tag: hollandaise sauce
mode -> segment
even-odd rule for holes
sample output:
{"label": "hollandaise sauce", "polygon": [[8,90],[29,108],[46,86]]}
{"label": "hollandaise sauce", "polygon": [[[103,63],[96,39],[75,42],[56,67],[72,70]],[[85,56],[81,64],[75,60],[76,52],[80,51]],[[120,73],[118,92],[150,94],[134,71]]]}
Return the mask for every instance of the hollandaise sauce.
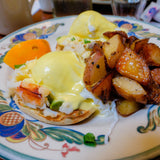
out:
{"label": "hollandaise sauce", "polygon": [[51,91],[52,97],[54,97],[54,101],[60,102],[64,102],[62,104],[61,110],[68,108],[69,109],[70,107],[70,112],[76,109],[78,109],[79,105],[84,99],[80,94],[84,87],[83,80],[83,74],[85,65],[84,63],[79,61],[74,52],[68,51],[55,51],[57,52],[52,52],[45,55],[38,60],[37,60],[35,64],[31,70],[32,76],[35,82],[50,89]]}
{"label": "hollandaise sauce", "polygon": [[75,20],[72,25],[69,32],[69,35],[74,35],[78,36],[82,38],[88,38],[97,39],[103,37],[103,33],[107,31],[114,31],[116,27],[116,25],[109,21],[103,16],[99,13],[91,10],[83,12],[75,19]]}

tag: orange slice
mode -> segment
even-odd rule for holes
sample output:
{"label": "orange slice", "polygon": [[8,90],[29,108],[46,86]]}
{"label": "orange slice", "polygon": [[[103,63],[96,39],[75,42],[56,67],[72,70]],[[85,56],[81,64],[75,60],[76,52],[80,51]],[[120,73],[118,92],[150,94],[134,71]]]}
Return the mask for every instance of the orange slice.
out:
{"label": "orange slice", "polygon": [[28,40],[20,43],[11,48],[7,53],[4,58],[3,61],[12,68],[14,69],[15,67],[15,65],[20,65],[26,63],[26,61],[32,60],[33,59],[37,59],[41,57],[43,55],[49,52],[51,52],[50,46],[48,42],[49,41],[47,41],[43,39],[35,39],[31,40]]}

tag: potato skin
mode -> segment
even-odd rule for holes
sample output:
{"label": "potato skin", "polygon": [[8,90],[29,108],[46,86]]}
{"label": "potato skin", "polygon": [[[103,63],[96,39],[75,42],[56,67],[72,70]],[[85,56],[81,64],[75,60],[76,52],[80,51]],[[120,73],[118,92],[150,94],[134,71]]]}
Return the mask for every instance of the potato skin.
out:
{"label": "potato skin", "polygon": [[148,84],[150,80],[150,72],[149,68],[146,63],[144,59],[139,55],[135,53],[135,52],[128,48],[126,48],[123,53],[122,55],[118,61],[116,66],[116,70],[122,75],[137,81],[138,82],[144,85],[148,85]]}
{"label": "potato skin", "polygon": [[146,43],[148,44],[144,44],[142,50],[140,51],[140,55],[145,59],[146,63],[150,66],[160,66],[160,48],[156,45],[152,43]]}
{"label": "potato skin", "polygon": [[160,68],[156,68],[152,70],[151,71],[151,75],[152,79],[154,82],[155,83],[159,85],[160,85]]}
{"label": "potato skin", "polygon": [[133,100],[140,103],[145,104],[147,103],[147,93],[139,83],[134,80],[130,79],[126,77],[120,76],[113,78],[112,80],[114,88],[115,88],[119,95],[120,95],[124,98],[128,100]]}
{"label": "potato skin", "polygon": [[149,39],[142,39],[140,40],[136,40],[135,43],[134,50],[136,53],[140,53],[140,52],[142,49],[144,45],[148,43]]}
{"label": "potato skin", "polygon": [[103,33],[103,35],[109,38],[111,38],[115,35],[119,35],[124,38],[127,39],[128,38],[128,34],[127,36],[126,32],[122,31],[112,31],[114,32],[106,31],[108,32]]}
{"label": "potato skin", "polygon": [[123,44],[121,36],[118,34],[115,35],[106,42],[104,43],[102,49],[103,47],[103,51],[105,56],[106,57],[108,66],[112,69],[115,67],[117,62],[122,54],[123,50],[124,52],[125,46]]}
{"label": "potato skin", "polygon": [[147,91],[148,93],[147,97],[148,99],[148,103],[153,104],[160,104],[160,86],[157,84],[153,82],[148,86],[147,87]]}
{"label": "potato skin", "polygon": [[104,54],[99,51],[97,51],[97,52],[91,55],[86,61],[86,65],[84,73],[83,80],[86,85],[88,85],[92,86],[102,79],[107,75],[106,64],[106,60]]}
{"label": "potato skin", "polygon": [[92,92],[95,96],[100,98],[104,104],[105,103],[106,103],[110,96],[111,89],[112,83],[112,81],[113,73],[111,73],[109,74],[100,81],[92,88]]}
{"label": "potato skin", "polygon": [[132,49],[133,51],[135,47],[135,43],[138,39],[138,38],[134,36],[129,36],[131,37],[128,37],[127,41],[126,39],[127,47]]}
{"label": "potato skin", "polygon": [[125,117],[129,116],[139,110],[143,107],[143,105],[132,100],[119,100],[117,101],[116,102],[116,107],[117,111],[121,116]]}

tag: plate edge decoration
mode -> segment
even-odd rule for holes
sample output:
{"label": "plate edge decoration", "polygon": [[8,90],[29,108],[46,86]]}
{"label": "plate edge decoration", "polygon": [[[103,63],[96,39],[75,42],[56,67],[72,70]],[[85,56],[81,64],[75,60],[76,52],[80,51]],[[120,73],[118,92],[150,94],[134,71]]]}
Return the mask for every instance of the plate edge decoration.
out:
{"label": "plate edge decoration", "polygon": [[[3,118],[11,112],[16,112],[16,115],[20,118],[18,122],[17,123],[22,125],[18,126],[19,132],[14,130],[15,134],[13,134],[9,136],[5,135],[1,135],[2,137],[6,137],[8,141],[13,142],[19,143],[24,141],[28,139],[29,135],[32,138],[28,140],[31,147],[33,147],[31,143],[33,143],[37,145],[41,150],[43,149],[47,149],[51,150],[53,149],[49,148],[49,144],[45,143],[44,146],[40,146],[37,142],[42,141],[46,139],[46,136],[50,136],[53,140],[57,139],[58,141],[62,141],[66,140],[67,142],[62,145],[62,149],[59,149],[62,155],[62,157],[66,157],[66,156],[70,151],[74,151],[79,152],[81,151],[76,147],[77,146],[71,147],[67,144],[70,143],[83,144],[83,138],[84,134],[80,132],[78,132],[74,130],[64,130],[66,129],[61,127],[47,128],[43,128],[43,126],[39,124],[25,119],[19,112],[15,111],[14,107],[16,106],[12,100],[9,107],[6,100],[3,95],[3,91],[1,89],[0,92],[0,118],[4,117]],[[10,42],[9,48],[13,47],[16,44],[22,41],[28,40],[33,38],[45,39],[49,37],[47,36],[53,35],[53,34],[60,25],[65,25],[62,23],[58,24],[57,25],[57,26],[53,25],[47,28],[46,27],[31,29],[24,33],[17,35],[14,37],[10,39],[11,44]],[[130,23],[127,21],[121,21],[115,20],[114,23],[120,28],[127,30],[128,35],[132,35],[137,36],[141,38],[155,37],[160,40],[160,34],[150,33],[148,29],[143,29],[142,25]],[[77,141],[69,138],[67,137],[63,139],[59,138],[56,136],[52,134],[56,129],[57,129],[59,133],[62,133],[62,130],[66,132],[67,133],[72,133],[72,132],[78,136],[76,137],[79,137]],[[96,144],[100,144],[98,145],[104,144],[104,135],[99,135],[96,140]],[[5,53],[4,54],[0,54],[0,64],[2,64]],[[30,133],[34,132],[38,127],[38,132],[35,134]],[[3,124],[2,120],[0,120],[0,124],[2,125]],[[150,112],[150,110],[149,109],[148,112],[148,116]],[[159,111],[160,110],[156,108],[155,110]],[[140,132],[140,131],[137,127],[137,131]],[[151,130],[153,130],[157,127],[153,127],[153,129]],[[31,131],[30,128],[34,128]],[[145,133],[149,131],[147,129]],[[37,136],[32,136],[32,135],[36,135],[37,133]],[[2,144],[0,146],[4,147]],[[65,153],[64,151],[63,149],[65,149]],[[18,138],[15,137],[20,137]]]}

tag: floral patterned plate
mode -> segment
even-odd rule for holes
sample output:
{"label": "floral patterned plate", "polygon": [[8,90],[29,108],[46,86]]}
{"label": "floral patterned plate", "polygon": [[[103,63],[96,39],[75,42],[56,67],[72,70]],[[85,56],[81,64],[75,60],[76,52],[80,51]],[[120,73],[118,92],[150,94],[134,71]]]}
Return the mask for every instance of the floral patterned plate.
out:
{"label": "floral patterned plate", "polygon": [[[54,160],[59,160],[63,159],[70,160],[75,160],[90,159],[95,160],[118,159],[151,159],[160,157],[160,107],[156,105],[147,105],[145,108],[126,118],[119,117],[119,121],[118,121],[110,134],[106,135],[109,131],[106,127],[108,120],[104,120],[96,121],[96,116],[93,119],[80,124],[65,127],[49,125],[42,123],[22,113],[12,99],[6,97],[5,93],[7,89],[6,85],[7,79],[11,71],[11,70],[3,61],[4,56],[11,47],[20,42],[30,39],[46,39],[50,44],[52,50],[55,50],[56,43],[56,39],[60,36],[67,34],[72,23],[76,16],[71,16],[69,17],[57,18],[31,25],[21,29],[7,36],[0,41],[0,158],[16,160],[21,159],[30,160],[28,159],[37,160],[45,159]],[[158,45],[160,46],[160,29],[134,19],[128,19],[120,17],[110,16],[106,16],[107,19],[115,23],[119,28],[127,31],[129,35],[133,35],[139,38],[144,38],[148,37]],[[91,130],[96,137],[96,144],[94,147],[90,147],[84,144],[84,135]],[[110,119],[110,121],[115,121],[115,119]]]}

